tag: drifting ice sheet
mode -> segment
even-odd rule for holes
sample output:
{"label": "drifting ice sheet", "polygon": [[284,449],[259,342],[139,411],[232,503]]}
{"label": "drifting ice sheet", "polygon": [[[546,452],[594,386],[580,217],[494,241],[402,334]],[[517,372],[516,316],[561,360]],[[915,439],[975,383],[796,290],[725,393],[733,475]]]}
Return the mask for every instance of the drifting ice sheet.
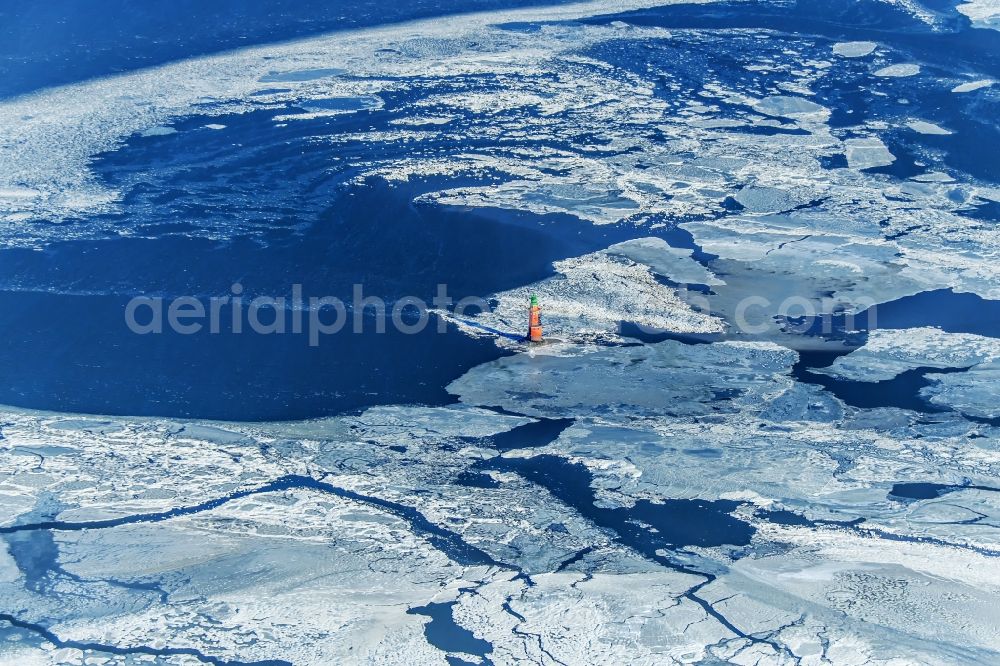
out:
{"label": "drifting ice sheet", "polygon": [[845,57],[852,58],[862,57],[868,55],[874,51],[878,43],[863,41],[856,41],[854,42],[844,42],[835,44],[832,49],[835,54]]}
{"label": "drifting ice sheet", "polygon": [[941,127],[933,123],[918,120],[906,123],[909,128],[921,134],[932,135],[950,135],[954,133],[947,129]]}
{"label": "drifting ice sheet", "polygon": [[1000,339],[960,333],[947,333],[935,328],[921,328],[892,330],[884,329],[872,331],[865,345],[845,356],[839,357],[830,367],[813,371],[854,381],[875,382],[891,379],[905,371],[921,367],[948,368],[963,368],[1000,357]]}
{"label": "drifting ice sheet", "polygon": [[880,69],[874,72],[875,76],[884,77],[893,77],[893,78],[914,76],[922,70],[918,64],[911,64],[901,64],[891,65]]}
{"label": "drifting ice sheet", "polygon": [[891,165],[896,159],[881,140],[876,137],[865,138],[849,139],[845,141],[846,155],[849,168],[860,170]]}
{"label": "drifting ice sheet", "polygon": [[952,89],[952,93],[965,93],[973,91],[993,85],[994,81],[987,79],[983,79],[958,85]]}

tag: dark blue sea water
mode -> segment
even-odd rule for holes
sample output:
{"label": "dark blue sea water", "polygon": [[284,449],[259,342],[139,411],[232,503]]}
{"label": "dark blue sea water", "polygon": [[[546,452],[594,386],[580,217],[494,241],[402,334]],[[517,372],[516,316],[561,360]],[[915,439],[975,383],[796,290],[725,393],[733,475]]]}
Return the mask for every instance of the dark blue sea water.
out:
{"label": "dark blue sea water", "polygon": [[894,484],[889,493],[890,497],[906,501],[932,499],[960,490],[967,489],[993,492],[1000,491],[999,488],[968,484],[945,484],[926,482],[906,482]]}
{"label": "dark blue sea water", "polygon": [[[231,330],[229,309],[222,310],[221,332],[180,335],[166,328],[163,334],[136,336],[125,325],[125,307],[132,296],[197,297],[208,311],[210,298],[230,296],[233,283],[241,285],[244,304],[257,296],[290,298],[293,285],[301,285],[304,298],[333,296],[351,304],[355,286],[391,305],[403,296],[431,303],[441,283],[452,298],[479,297],[537,281],[554,273],[551,262],[597,250],[650,232],[629,223],[598,227],[565,215],[543,215],[484,209],[472,211],[412,203],[421,192],[483,181],[434,179],[391,185],[379,179],[351,182],[354,162],[374,157],[370,144],[347,144],[334,153],[315,138],[333,131],[359,130],[400,116],[390,95],[385,109],[274,128],[273,111],[177,121],[178,134],[132,138],[124,148],[102,155],[92,166],[101,179],[126,193],[120,211],[66,222],[69,238],[74,227],[109,229],[102,239],[53,242],[41,252],[31,249],[0,249],[0,327],[8,333],[0,357],[6,380],[0,384],[0,403],[89,413],[163,415],[244,420],[292,419],[357,410],[373,404],[452,402],[443,387],[470,368],[502,354],[489,338],[473,339],[450,326],[441,334],[435,317],[420,335],[401,334],[391,324],[379,335],[373,318],[366,318],[361,335],[347,328],[311,347],[308,334],[259,335]],[[690,242],[690,235],[673,226],[655,232],[676,243]],[[389,143],[376,150],[382,158],[405,154],[408,147]],[[453,139],[437,147],[443,154],[463,147]],[[227,124],[224,130],[199,130],[207,121]]]}
{"label": "dark blue sea water", "polygon": [[[0,328],[6,332],[0,359],[6,381],[0,384],[0,403],[89,413],[167,415],[242,420],[291,419],[356,410],[375,404],[409,403],[442,404],[453,401],[443,387],[472,367],[503,354],[489,338],[471,338],[449,326],[441,333],[435,316],[419,334],[405,334],[389,323],[380,334],[371,308],[358,334],[351,325],[311,346],[306,325],[302,334],[291,334],[291,312],[284,312],[286,334],[255,334],[244,320],[242,333],[233,331],[231,305],[221,309],[219,333],[180,334],[165,326],[162,334],[135,335],[126,325],[125,308],[132,296],[197,297],[208,311],[211,297],[230,296],[233,283],[242,285],[244,304],[257,296],[290,298],[293,284],[301,284],[304,298],[334,296],[350,305],[356,284],[365,296],[384,298],[389,307],[400,297],[413,296],[431,304],[441,283],[454,299],[483,296],[550,276],[553,261],[601,248],[638,233],[632,226],[592,227],[564,217],[493,212],[487,215],[412,206],[413,191],[376,182],[341,192],[289,231],[283,226],[219,241],[185,235],[185,220],[240,214],[237,199],[199,212],[177,203],[163,202],[155,237],[56,242],[43,251],[0,249]],[[407,323],[414,323],[413,310],[406,310]],[[270,324],[270,310],[261,319]]]}
{"label": "dark blue sea water", "polygon": [[[432,620],[425,625],[424,632],[428,642],[445,652],[460,652],[468,654],[478,655],[481,659],[492,651],[492,646],[489,642],[475,637],[472,632],[456,623],[452,616],[452,609],[457,602],[451,602],[430,603],[424,606],[413,607],[407,610],[408,614],[429,616]],[[479,663],[493,663],[487,660]]]}

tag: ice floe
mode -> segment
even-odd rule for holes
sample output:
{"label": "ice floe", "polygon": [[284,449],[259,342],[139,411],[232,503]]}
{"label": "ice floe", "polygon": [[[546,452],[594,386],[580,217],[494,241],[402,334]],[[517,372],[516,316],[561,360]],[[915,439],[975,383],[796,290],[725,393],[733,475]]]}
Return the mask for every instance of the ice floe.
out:
{"label": "ice floe", "polygon": [[753,105],[754,110],[767,115],[800,119],[808,119],[823,122],[829,118],[830,110],[821,105],[805,98],[791,96],[772,96],[763,99]]}
{"label": "ice floe", "polygon": [[842,42],[834,44],[832,48],[833,53],[844,57],[853,58],[861,57],[869,55],[877,48],[878,44],[874,42],[859,41],[853,42]]}
{"label": "ice floe", "polygon": [[874,76],[896,78],[913,76],[920,73],[921,69],[920,65],[911,63],[904,63],[887,66],[879,69],[874,72]]}
{"label": "ice floe", "polygon": [[846,155],[849,167],[855,169],[865,169],[886,166],[893,163],[896,159],[883,142],[878,137],[850,139],[845,141]]}
{"label": "ice floe", "polygon": [[[819,300],[823,293],[834,300],[837,306],[863,310],[875,301],[890,300],[922,290],[916,276],[911,278],[892,265],[900,252],[899,245],[865,237],[861,230],[855,233],[826,216],[796,214],[754,217],[739,217],[709,222],[684,223],[683,227],[693,235],[704,250],[720,257],[711,264],[726,275],[726,286],[718,288],[712,309],[732,314],[744,297],[766,298],[774,308],[787,298]],[[885,280],[876,291],[868,285],[871,279]],[[823,307],[817,306],[817,312],[830,312],[831,303]],[[765,308],[767,318],[775,313]]]}
{"label": "ice floe", "polygon": [[761,213],[774,213],[789,210],[805,202],[795,196],[792,192],[770,187],[745,187],[734,196],[734,200],[741,204],[748,212]]}
{"label": "ice floe", "polygon": [[476,324],[518,335],[526,333],[525,307],[530,295],[537,295],[544,308],[544,324],[557,337],[578,339],[589,336],[614,337],[622,320],[658,330],[692,333],[706,333],[722,331],[722,320],[695,310],[678,296],[675,290],[658,282],[652,271],[667,276],[692,277],[711,280],[711,276],[684,253],[671,252],[655,239],[644,239],[645,242],[630,242],[585,256],[554,262],[556,275],[543,281],[494,295],[489,299],[495,303],[493,310],[468,317]]}
{"label": "ice floe", "polygon": [[938,328],[894,329],[880,329],[871,332],[865,345],[845,356],[838,358],[830,367],[814,371],[854,381],[875,382],[890,379],[905,371],[921,367],[934,368],[964,368],[1000,358],[1000,339],[960,333],[946,333]]}
{"label": "ice floe", "polygon": [[947,183],[954,182],[954,178],[946,173],[934,171],[912,177],[913,180],[920,182],[930,182]]}
{"label": "ice floe", "polygon": [[[473,405],[498,405],[533,416],[564,417],[583,411],[611,420],[628,420],[638,415],[710,413],[714,409],[708,405],[715,393],[731,391],[739,394],[737,401],[742,404],[759,404],[759,393],[779,392],[788,386],[788,378],[783,376],[796,358],[793,351],[767,343],[723,343],[694,346],[666,340],[658,344],[633,347],[594,348],[585,346],[557,345],[533,355],[523,354],[505,358],[475,368],[448,387],[462,402]],[[611,387],[611,394],[598,387]]]}
{"label": "ice floe", "polygon": [[966,93],[992,86],[995,82],[990,79],[980,79],[982,80],[973,81],[957,85],[952,90],[953,93]]}
{"label": "ice floe", "polygon": [[907,122],[907,126],[914,131],[921,134],[930,135],[951,135],[953,132],[938,125],[926,121],[918,120]]}
{"label": "ice floe", "polygon": [[947,407],[971,416],[990,419],[1000,419],[1000,361],[992,360],[974,365],[964,372],[947,374],[928,373],[926,376],[933,384],[922,389],[921,394],[933,404]]}
{"label": "ice floe", "polygon": [[149,128],[140,132],[140,136],[147,137],[167,136],[177,132],[176,128],[163,126],[158,126],[156,127]]}

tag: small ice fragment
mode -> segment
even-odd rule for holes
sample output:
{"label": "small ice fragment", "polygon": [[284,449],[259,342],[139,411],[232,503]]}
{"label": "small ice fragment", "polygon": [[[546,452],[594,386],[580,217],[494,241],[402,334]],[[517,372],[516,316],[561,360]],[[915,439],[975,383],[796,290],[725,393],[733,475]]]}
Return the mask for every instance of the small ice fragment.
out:
{"label": "small ice fragment", "polygon": [[994,81],[989,79],[980,80],[964,83],[953,88],[951,92],[956,93],[966,93],[993,85]]}
{"label": "small ice fragment", "polygon": [[916,64],[897,64],[882,68],[874,72],[874,76],[885,77],[906,77],[918,74],[921,70],[920,65]]}
{"label": "small ice fragment", "polygon": [[399,118],[388,121],[390,125],[422,126],[429,125],[442,125],[450,123],[455,120],[458,116],[413,116],[409,117]]}
{"label": "small ice fragment", "polygon": [[141,132],[141,136],[146,137],[164,136],[177,133],[176,129],[171,127],[157,126],[145,130]]}
{"label": "small ice fragment", "polygon": [[346,70],[335,68],[319,68],[315,69],[308,69],[284,72],[271,72],[257,80],[260,82],[299,82],[308,81],[336,76],[343,74]]}
{"label": "small ice fragment", "polygon": [[374,95],[363,95],[359,96],[332,97],[306,100],[297,104],[307,111],[321,113],[325,111],[340,112],[351,112],[365,110],[372,110],[381,108],[383,104],[382,99]]}
{"label": "small ice fragment", "polygon": [[208,124],[204,125],[204,128],[215,130],[219,130],[227,128],[226,127],[226,125],[222,124],[218,124],[212,123],[214,124]]}
{"label": "small ice fragment", "polygon": [[829,117],[830,113],[826,107],[801,97],[791,96],[769,96],[753,104],[754,110],[765,115],[782,117],[797,118],[813,117],[824,120]]}
{"label": "small ice fragment", "polygon": [[689,121],[690,126],[706,129],[713,129],[743,126],[747,124],[736,119],[720,118],[713,118],[699,119],[701,118]]}
{"label": "small ice fragment", "polygon": [[932,123],[924,121],[912,121],[906,124],[911,129],[921,134],[932,135],[950,135],[954,133],[949,130]]}
{"label": "small ice fragment", "polygon": [[937,182],[941,183],[954,182],[954,178],[947,174],[942,172],[930,172],[912,177],[912,180],[919,182]]}
{"label": "small ice fragment", "polygon": [[834,54],[849,58],[854,58],[866,56],[873,52],[877,46],[877,42],[855,41],[853,42],[843,42],[835,44],[832,49]]}

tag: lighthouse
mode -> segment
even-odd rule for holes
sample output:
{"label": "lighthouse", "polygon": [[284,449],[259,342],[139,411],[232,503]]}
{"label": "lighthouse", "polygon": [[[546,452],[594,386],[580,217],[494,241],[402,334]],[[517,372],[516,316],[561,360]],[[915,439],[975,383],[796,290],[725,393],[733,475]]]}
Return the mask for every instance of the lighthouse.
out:
{"label": "lighthouse", "polygon": [[542,328],[540,318],[540,308],[537,296],[533,294],[530,296],[529,317],[529,329],[527,338],[529,342],[538,343],[542,342]]}

